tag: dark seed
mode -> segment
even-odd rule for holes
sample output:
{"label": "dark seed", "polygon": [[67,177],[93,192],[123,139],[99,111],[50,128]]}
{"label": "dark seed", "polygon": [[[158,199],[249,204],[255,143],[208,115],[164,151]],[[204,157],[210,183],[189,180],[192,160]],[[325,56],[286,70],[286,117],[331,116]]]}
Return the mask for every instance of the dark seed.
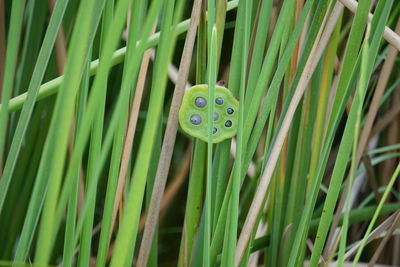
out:
{"label": "dark seed", "polygon": [[232,125],[232,121],[228,120],[225,122],[225,126],[227,127],[231,127]]}
{"label": "dark seed", "polygon": [[234,112],[235,111],[231,108],[227,108],[227,113],[229,114],[233,114]]}
{"label": "dark seed", "polygon": [[215,121],[219,119],[219,114],[216,112],[214,112],[213,117],[214,121]]}
{"label": "dark seed", "polygon": [[214,127],[213,129],[213,133],[214,135],[217,131],[217,128]]}
{"label": "dark seed", "polygon": [[190,118],[190,122],[195,125],[199,125],[200,124],[202,120],[201,121],[201,116],[196,114],[192,115]]}
{"label": "dark seed", "polygon": [[202,108],[206,106],[207,102],[205,98],[201,97],[197,97],[195,100],[195,105],[200,108]]}
{"label": "dark seed", "polygon": [[221,97],[217,97],[215,100],[216,104],[221,105],[223,104],[223,98]]}

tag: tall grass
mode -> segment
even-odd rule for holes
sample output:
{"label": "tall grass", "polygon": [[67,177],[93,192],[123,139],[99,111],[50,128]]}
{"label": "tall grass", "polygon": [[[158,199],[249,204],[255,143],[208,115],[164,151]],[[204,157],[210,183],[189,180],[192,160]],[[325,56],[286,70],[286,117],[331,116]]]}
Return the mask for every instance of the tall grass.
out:
{"label": "tall grass", "polygon": [[[259,266],[344,266],[357,263],[400,265],[400,186],[399,139],[400,85],[400,2],[392,0],[297,0],[242,0],[174,1],[120,0],[44,1],[0,1],[0,174],[0,266],[17,266],[29,264],[40,266]],[[216,84],[224,84],[239,101],[237,136],[213,145],[213,105],[207,105],[207,143],[191,136],[178,126],[178,112],[186,89],[195,84],[208,84],[208,103],[214,103]]]}

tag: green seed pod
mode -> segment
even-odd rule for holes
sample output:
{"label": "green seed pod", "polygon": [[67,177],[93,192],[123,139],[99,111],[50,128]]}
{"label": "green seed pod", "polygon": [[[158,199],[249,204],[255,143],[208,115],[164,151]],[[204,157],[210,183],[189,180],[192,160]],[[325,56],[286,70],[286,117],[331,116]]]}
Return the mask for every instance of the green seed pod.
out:
{"label": "green seed pod", "polygon": [[190,135],[206,142],[208,141],[208,104],[214,104],[214,112],[213,116],[214,122],[212,143],[218,143],[226,139],[231,138],[237,134],[238,114],[239,103],[228,89],[217,85],[215,88],[215,99],[212,100],[208,99],[208,85],[201,84],[191,87],[184,95],[179,113],[179,121],[183,130]]}

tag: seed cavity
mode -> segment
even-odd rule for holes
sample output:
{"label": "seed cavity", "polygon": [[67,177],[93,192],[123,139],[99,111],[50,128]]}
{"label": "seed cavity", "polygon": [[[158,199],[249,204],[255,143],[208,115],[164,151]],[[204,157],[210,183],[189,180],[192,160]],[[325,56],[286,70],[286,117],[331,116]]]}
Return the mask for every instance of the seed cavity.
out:
{"label": "seed cavity", "polygon": [[217,128],[214,127],[212,131],[213,131],[213,135],[214,134],[217,132]]}
{"label": "seed cavity", "polygon": [[234,112],[235,111],[231,108],[227,108],[227,113],[229,114],[233,114]]}
{"label": "seed cavity", "polygon": [[227,127],[231,127],[232,125],[232,121],[228,120],[225,122],[225,126]]}
{"label": "seed cavity", "polygon": [[219,119],[219,114],[216,112],[214,112],[213,117],[214,121],[215,121]]}
{"label": "seed cavity", "polygon": [[201,124],[202,120],[200,115],[196,114],[192,114],[194,115],[191,115],[190,120],[191,123],[195,125],[197,125]]}
{"label": "seed cavity", "polygon": [[195,104],[198,108],[202,108],[206,106],[207,102],[205,98],[203,97],[197,97],[195,100]]}
{"label": "seed cavity", "polygon": [[216,104],[221,105],[223,104],[223,98],[221,97],[217,97],[215,100]]}

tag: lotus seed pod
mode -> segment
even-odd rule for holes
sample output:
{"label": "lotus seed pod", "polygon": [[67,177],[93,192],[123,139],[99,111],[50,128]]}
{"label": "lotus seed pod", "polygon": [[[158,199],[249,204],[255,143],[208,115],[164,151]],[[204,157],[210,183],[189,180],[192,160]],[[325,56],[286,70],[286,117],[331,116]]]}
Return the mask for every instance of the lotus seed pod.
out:
{"label": "lotus seed pod", "polygon": [[190,135],[206,142],[208,141],[208,105],[209,103],[214,105],[212,137],[212,142],[217,143],[229,138],[235,136],[237,132],[239,103],[227,88],[217,85],[215,88],[215,99],[212,100],[208,99],[208,85],[196,85],[187,90],[184,95],[179,113],[179,121],[183,130]]}

